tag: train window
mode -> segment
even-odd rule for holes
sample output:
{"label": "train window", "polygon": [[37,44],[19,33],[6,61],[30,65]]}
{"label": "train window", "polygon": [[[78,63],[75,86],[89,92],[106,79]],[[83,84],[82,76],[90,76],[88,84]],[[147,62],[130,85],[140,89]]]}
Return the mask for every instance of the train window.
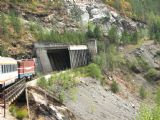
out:
{"label": "train window", "polygon": [[5,73],[4,66],[3,64],[2,67],[2,73]]}
{"label": "train window", "polygon": [[2,72],[2,68],[0,64],[0,75]]}
{"label": "train window", "polygon": [[12,64],[11,67],[11,71],[14,71],[13,66]]}
{"label": "train window", "polygon": [[4,73],[4,69],[3,66],[5,65],[2,65],[2,73]]}
{"label": "train window", "polygon": [[15,72],[15,65],[13,65],[13,69]]}
{"label": "train window", "polygon": [[5,73],[5,65],[3,65],[3,73]]}
{"label": "train window", "polygon": [[7,73],[7,65],[5,65],[5,73]]}
{"label": "train window", "polygon": [[7,64],[6,67],[6,73],[8,73],[9,69]]}
{"label": "train window", "polygon": [[9,71],[9,65],[7,65],[7,74]]}
{"label": "train window", "polygon": [[6,65],[4,65],[4,73],[6,73]]}

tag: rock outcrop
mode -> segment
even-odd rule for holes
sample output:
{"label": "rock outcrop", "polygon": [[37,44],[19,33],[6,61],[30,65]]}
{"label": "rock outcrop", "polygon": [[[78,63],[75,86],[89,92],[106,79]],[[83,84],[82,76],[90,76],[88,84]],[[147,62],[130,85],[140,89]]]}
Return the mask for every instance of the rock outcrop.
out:
{"label": "rock outcrop", "polygon": [[125,30],[129,31],[133,31],[137,30],[138,27],[145,27],[145,25],[141,23],[135,22],[128,18],[120,15],[116,10],[106,5],[99,0],[95,1],[83,0],[66,0],[66,4],[70,15],[71,9],[72,7],[76,5],[77,9],[79,9],[80,13],[79,13],[81,20],[80,18],[80,22],[84,25],[85,25],[89,22],[94,22],[92,23],[100,24],[102,27],[105,35],[106,33],[106,36],[108,32],[112,26],[113,25],[117,26],[119,32],[121,33]]}

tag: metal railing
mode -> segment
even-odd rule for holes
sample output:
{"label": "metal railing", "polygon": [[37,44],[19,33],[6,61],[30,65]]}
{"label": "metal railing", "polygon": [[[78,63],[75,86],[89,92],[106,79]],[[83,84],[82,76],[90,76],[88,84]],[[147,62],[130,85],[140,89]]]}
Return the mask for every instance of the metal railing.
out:
{"label": "metal railing", "polygon": [[2,104],[3,104],[4,110],[4,116],[5,118],[6,105],[9,105],[22,93],[25,89],[26,80],[24,79],[22,79],[20,80],[14,84],[6,88],[3,88],[5,89],[0,92],[1,105]]}

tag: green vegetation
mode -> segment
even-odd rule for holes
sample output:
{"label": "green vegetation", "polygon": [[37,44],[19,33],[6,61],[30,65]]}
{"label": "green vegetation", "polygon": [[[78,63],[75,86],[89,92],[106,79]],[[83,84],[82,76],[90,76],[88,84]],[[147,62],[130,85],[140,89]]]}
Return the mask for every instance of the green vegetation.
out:
{"label": "green vegetation", "polygon": [[9,18],[10,22],[13,27],[15,32],[19,34],[21,32],[22,28],[22,24],[16,12],[12,11],[10,13],[10,17]]}
{"label": "green vegetation", "polygon": [[113,27],[109,30],[108,35],[110,45],[111,44],[117,44],[115,45],[119,44],[119,38],[120,36],[118,34],[117,27],[115,26],[111,26]]}
{"label": "green vegetation", "polygon": [[102,70],[104,70],[106,66],[105,67],[106,63],[106,54],[104,52],[100,52],[99,54],[94,57],[93,62],[97,64],[100,68]]}
{"label": "green vegetation", "polygon": [[159,43],[160,41],[160,17],[159,16],[155,16],[154,18],[153,16],[154,20],[150,23],[149,31],[151,39],[152,39],[157,43]]}
{"label": "green vegetation", "polygon": [[132,33],[130,33],[126,31],[125,30],[122,34],[121,41],[120,39],[122,45],[123,44],[137,44],[139,39],[139,36],[138,31],[136,31]]}
{"label": "green vegetation", "polygon": [[106,49],[106,65],[107,69],[113,71],[114,69],[119,67],[125,63],[125,61],[123,55],[120,54],[117,50],[116,46],[115,45],[111,45],[107,47],[109,48]]}
{"label": "green vegetation", "polygon": [[97,79],[101,79],[102,75],[101,71],[98,65],[97,65],[93,63],[89,65],[88,64],[87,70],[88,76],[90,76]]}
{"label": "green vegetation", "polygon": [[139,92],[139,96],[140,94],[141,99],[145,99],[147,97],[147,93],[144,87],[142,86],[141,85]]}
{"label": "green vegetation", "polygon": [[35,26],[33,27],[33,26],[29,29],[33,29],[34,27],[38,27],[39,28],[36,28],[41,30],[36,33],[36,37],[38,41],[49,42],[61,43],[72,44],[82,44],[86,43],[86,37],[85,33],[81,31],[73,32],[66,31],[63,33],[59,33],[53,30],[49,31],[46,30],[46,31],[42,29],[40,29],[39,26]]}
{"label": "green vegetation", "polygon": [[154,81],[156,81],[157,80],[159,75],[158,71],[153,68],[151,68],[151,70],[150,68],[145,76],[146,79],[151,82]]}
{"label": "green vegetation", "polygon": [[69,70],[61,73],[56,73],[51,76],[51,77],[52,78],[46,79],[43,77],[38,80],[37,85],[44,89],[49,90],[51,92],[55,93],[62,103],[65,98],[65,96],[67,91],[69,92],[69,96],[71,96],[71,99],[74,100],[76,99],[75,94],[76,96],[76,86],[79,82],[79,81],[78,77],[89,76],[97,79],[101,79],[102,75],[100,68],[95,64],[91,64],[85,67],[78,68],[73,70]]}
{"label": "green vegetation", "polygon": [[113,81],[111,85],[111,90],[114,94],[115,93],[119,92],[119,86],[117,82],[115,81]]}
{"label": "green vegetation", "polygon": [[147,72],[148,72],[149,69],[150,71],[151,67],[142,56],[137,56],[139,57],[131,58],[133,59],[129,62],[128,63],[129,68],[134,72],[136,73]]}
{"label": "green vegetation", "polygon": [[137,117],[137,120],[159,120],[160,116],[160,89],[158,89],[156,95],[155,105],[156,104],[153,108],[147,107],[149,106],[142,105],[140,109],[139,114]]}
{"label": "green vegetation", "polygon": [[96,26],[94,23],[90,22],[88,24],[88,31],[86,32],[86,36],[90,39],[91,38],[95,38],[100,41],[100,39],[101,41],[103,36],[102,31],[100,25],[96,24]]}
{"label": "green vegetation", "polygon": [[148,71],[151,67],[146,61],[143,57],[138,57],[136,58],[137,60],[139,65],[143,70],[144,71]]}
{"label": "green vegetation", "polygon": [[1,35],[4,35],[5,38],[9,37],[8,36],[8,25],[6,20],[7,20],[5,15],[3,14],[5,13],[0,13],[0,24],[2,27],[1,26],[2,31],[1,29]]}
{"label": "green vegetation", "polygon": [[[20,34],[22,30],[22,22],[21,22],[19,17],[16,12],[13,11],[8,14],[10,15],[7,15],[3,13],[0,12],[0,25],[2,26],[1,28],[2,30],[0,32],[2,36],[4,36],[5,39],[9,38],[11,35],[18,34],[20,37]],[[14,31],[14,32],[13,34],[12,27]]]}
{"label": "green vegetation", "polygon": [[9,110],[13,116],[17,118],[19,120],[23,120],[23,119],[28,117],[28,111],[24,108],[18,108],[17,106],[13,105],[11,105],[9,109]]}
{"label": "green vegetation", "polygon": [[68,71],[63,73],[52,75],[48,80],[44,78],[43,77],[38,80],[37,84],[44,89],[49,90],[49,91],[55,93],[56,91],[57,96],[62,103],[65,98],[65,92],[66,90],[70,91],[70,95],[71,94],[73,95],[71,96],[76,95],[71,92],[72,90],[71,89],[75,88],[75,87],[78,82],[75,78],[74,73],[73,75],[71,71]]}

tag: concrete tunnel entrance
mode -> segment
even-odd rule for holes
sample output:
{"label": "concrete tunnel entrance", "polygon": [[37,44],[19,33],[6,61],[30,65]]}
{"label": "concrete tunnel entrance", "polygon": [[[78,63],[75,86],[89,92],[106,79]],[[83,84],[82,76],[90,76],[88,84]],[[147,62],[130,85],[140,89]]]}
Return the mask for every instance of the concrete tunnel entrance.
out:
{"label": "concrete tunnel entrance", "polygon": [[[38,72],[47,73],[49,73],[53,71],[58,71],[67,69],[71,69],[86,65],[90,62],[91,58],[91,53],[94,53],[94,50],[96,53],[95,44],[82,45],[67,45],[56,43],[48,42],[50,43],[44,42],[36,42],[38,43],[34,43],[34,47],[35,53],[34,51],[36,58],[36,66]],[[88,49],[89,48],[91,49]]]}
{"label": "concrete tunnel entrance", "polygon": [[55,49],[53,50],[47,50],[47,54],[51,65],[53,71],[58,71],[67,69],[71,68],[70,60],[69,53],[68,49]]}

